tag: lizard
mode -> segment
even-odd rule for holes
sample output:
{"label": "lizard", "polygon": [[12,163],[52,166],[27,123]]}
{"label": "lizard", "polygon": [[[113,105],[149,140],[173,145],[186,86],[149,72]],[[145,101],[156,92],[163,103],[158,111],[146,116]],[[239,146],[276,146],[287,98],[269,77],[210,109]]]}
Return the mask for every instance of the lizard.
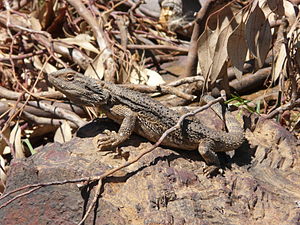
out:
{"label": "lizard", "polygon": [[[72,101],[76,104],[87,106],[99,107],[108,117],[120,125],[118,132],[106,130],[103,132],[107,135],[98,136],[97,147],[100,150],[116,147],[123,142],[128,139],[133,132],[137,133],[152,142],[156,142],[166,130],[175,125],[180,118],[180,114],[147,95],[121,86],[116,84],[88,77],[71,69],[62,69],[49,74],[47,78],[50,83]],[[236,150],[244,141],[244,135],[243,130],[238,121],[229,112],[225,112],[225,122],[228,132],[222,130],[220,131],[207,127],[194,117],[184,119],[180,127],[171,133],[163,140],[162,145],[178,149],[187,150],[198,150],[208,166],[215,169],[220,167],[220,162],[216,153]]]}

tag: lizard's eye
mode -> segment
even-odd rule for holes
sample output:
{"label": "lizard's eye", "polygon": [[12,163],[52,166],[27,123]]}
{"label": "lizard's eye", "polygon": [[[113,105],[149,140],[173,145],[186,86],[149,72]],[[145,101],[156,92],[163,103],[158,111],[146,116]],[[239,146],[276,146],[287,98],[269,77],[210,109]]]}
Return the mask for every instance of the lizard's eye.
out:
{"label": "lizard's eye", "polygon": [[66,76],[69,81],[73,81],[74,79],[74,78],[73,74],[69,73],[70,74],[66,74],[68,75]]}

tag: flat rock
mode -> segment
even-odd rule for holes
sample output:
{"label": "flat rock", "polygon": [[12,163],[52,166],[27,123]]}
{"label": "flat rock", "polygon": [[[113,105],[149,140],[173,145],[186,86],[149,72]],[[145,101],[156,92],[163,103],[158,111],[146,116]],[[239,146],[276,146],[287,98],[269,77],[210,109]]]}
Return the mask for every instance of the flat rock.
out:
{"label": "flat rock", "polygon": [[[300,224],[300,183],[299,144],[293,136],[277,124],[269,120],[259,122],[255,130],[246,132],[249,144],[245,144],[230,157],[221,155],[221,159],[224,166],[224,173],[208,179],[203,172],[205,165],[197,151],[180,151],[160,147],[143,157],[136,163],[117,172],[112,176],[104,180],[101,196],[97,203],[96,208],[89,216],[85,224],[172,224],[176,225],[189,224]],[[9,171],[6,193],[29,184],[55,182],[101,174],[124,163],[129,158],[136,156],[144,149],[153,146],[147,141],[135,135],[115,152],[98,152],[92,143],[92,138],[74,138],[69,142],[62,144],[55,143],[47,145],[36,154],[29,158],[22,160],[14,160]],[[68,184],[45,186],[16,199],[0,210],[1,224],[78,224],[92,199],[96,183],[92,183],[87,186],[83,184],[68,183]],[[12,197],[30,190],[25,189],[1,200],[0,205],[8,202]]]}

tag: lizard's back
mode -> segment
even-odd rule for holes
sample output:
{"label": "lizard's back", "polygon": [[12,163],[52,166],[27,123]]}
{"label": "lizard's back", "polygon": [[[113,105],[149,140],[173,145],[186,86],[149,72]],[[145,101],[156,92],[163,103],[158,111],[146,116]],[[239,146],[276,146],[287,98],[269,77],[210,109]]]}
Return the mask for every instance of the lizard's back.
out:
{"label": "lizard's back", "polygon": [[[135,131],[142,136],[152,141],[157,141],[165,131],[175,125],[180,118],[180,114],[177,112],[168,108],[158,101],[154,100],[150,97],[148,95],[113,84],[104,82],[104,87],[112,93],[114,93],[111,104],[114,105],[118,104],[121,106],[120,111],[125,106],[136,113],[138,118],[137,124]],[[194,117],[184,119],[181,125],[181,129],[178,129],[167,136],[163,142],[163,145],[189,150],[193,150],[197,149],[200,139],[207,138],[213,139],[220,151],[228,151],[236,148],[243,142],[243,134],[242,130],[238,124],[235,126],[235,130],[228,133],[224,131],[217,131],[202,124],[199,120]]]}

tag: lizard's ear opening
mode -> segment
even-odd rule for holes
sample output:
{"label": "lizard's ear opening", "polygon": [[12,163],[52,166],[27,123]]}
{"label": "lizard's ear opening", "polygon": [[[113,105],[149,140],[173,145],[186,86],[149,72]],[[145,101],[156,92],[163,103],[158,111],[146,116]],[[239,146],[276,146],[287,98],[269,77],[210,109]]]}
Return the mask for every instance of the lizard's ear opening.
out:
{"label": "lizard's ear opening", "polygon": [[69,81],[73,81],[74,79],[74,74],[72,73],[68,73],[67,76],[66,76]]}

